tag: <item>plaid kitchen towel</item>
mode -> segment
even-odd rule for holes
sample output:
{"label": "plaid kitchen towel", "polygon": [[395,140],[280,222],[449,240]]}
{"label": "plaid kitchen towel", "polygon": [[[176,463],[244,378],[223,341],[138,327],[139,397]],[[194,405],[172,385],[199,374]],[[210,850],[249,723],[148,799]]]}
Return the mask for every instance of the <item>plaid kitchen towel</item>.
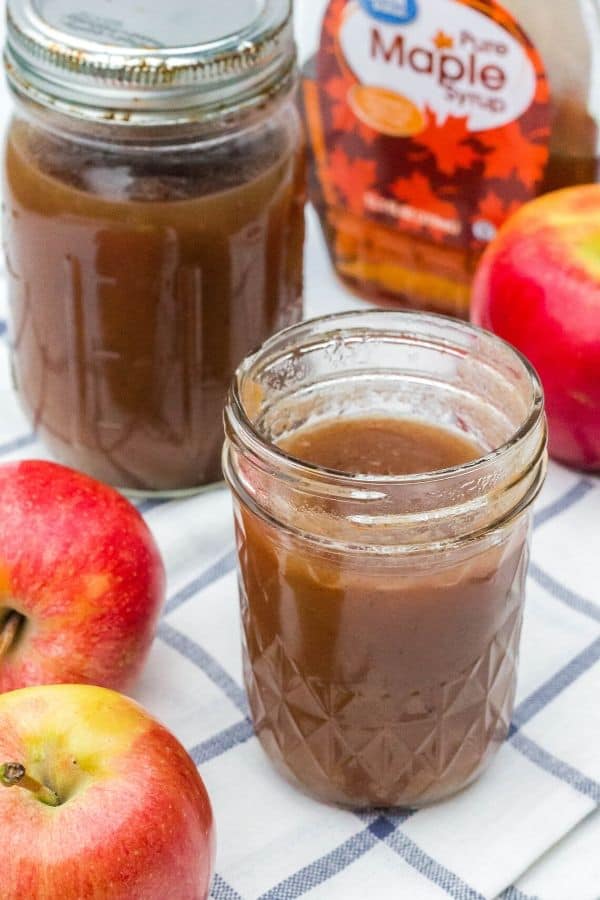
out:
{"label": "plaid kitchen towel", "polygon": [[[314,900],[363,900],[367,897],[414,900],[494,900],[598,900],[600,893],[600,715],[600,481],[553,466],[537,509],[518,695],[511,736],[481,781],[449,802],[411,814],[355,813],[324,806],[295,791],[275,774],[253,734],[242,684],[233,528],[229,496],[224,489],[179,502],[142,501],[138,504],[159,542],[168,569],[169,595],[149,664],[134,695],[178,735],[199,766],[214,803],[220,844],[212,900],[288,900],[305,896]],[[10,386],[4,290],[0,302],[0,460],[45,456],[26,423]],[[345,306],[344,293],[328,279],[324,250],[312,227],[308,253],[308,294],[313,312]]]}
{"label": "plaid kitchen towel", "polygon": [[[219,846],[212,900],[366,900],[496,900],[600,900],[600,481],[551,465],[547,485],[537,507],[517,703],[511,736],[484,777],[461,795],[441,805],[411,814],[353,813],[324,806],[295,791],[275,774],[253,737],[241,675],[234,545],[230,500],[224,489],[180,502],[147,501],[138,504],[159,542],[168,570],[169,596],[150,661],[134,696],[176,733],[200,767],[215,806]],[[0,460],[45,456],[21,414],[10,384],[4,284],[0,278]],[[311,211],[307,257],[307,301],[310,315],[361,305],[343,292],[333,276]],[[0,89],[0,126],[9,109],[3,85]]]}

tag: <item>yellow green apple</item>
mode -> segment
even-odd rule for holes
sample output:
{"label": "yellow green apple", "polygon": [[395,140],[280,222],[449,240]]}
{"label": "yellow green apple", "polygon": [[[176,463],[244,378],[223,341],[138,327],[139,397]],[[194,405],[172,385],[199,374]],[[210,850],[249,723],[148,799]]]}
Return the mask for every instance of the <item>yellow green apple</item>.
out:
{"label": "yellow green apple", "polygon": [[0,896],[6,900],[204,900],[208,897],[214,861],[215,839],[211,803],[193,761],[172,734],[132,701],[112,691],[92,686],[53,685],[19,690],[0,695],[0,815],[4,849],[0,874]]}

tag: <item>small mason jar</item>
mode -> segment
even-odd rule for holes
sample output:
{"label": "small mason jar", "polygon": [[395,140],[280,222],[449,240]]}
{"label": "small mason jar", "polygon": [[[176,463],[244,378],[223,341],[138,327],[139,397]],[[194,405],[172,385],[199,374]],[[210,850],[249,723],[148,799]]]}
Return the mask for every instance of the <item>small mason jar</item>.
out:
{"label": "small mason jar", "polygon": [[[527,361],[503,341],[464,323],[426,314],[376,311],[345,314],[309,321],[274,337],[239,367],[226,410],[225,474],[233,492],[237,532],[245,681],[257,736],[280,773],[322,800],[353,807],[370,806],[419,807],[457,792],[483,772],[508,733],[513,708],[527,566],[532,504],[543,484],[546,468],[546,426],[540,382]],[[308,464],[280,449],[290,436],[319,423],[377,416],[429,423],[467,437],[481,448],[480,458],[454,468],[406,476],[353,475]]]}
{"label": "small mason jar", "polygon": [[8,0],[6,68],[17,107],[6,140],[4,175],[4,231],[9,281],[14,376],[23,407],[48,447],[59,461],[132,492],[172,494],[196,489],[221,479],[222,409],[233,372],[244,356],[276,331],[301,319],[305,145],[295,102],[296,68],[290,0],[242,0],[218,4],[186,3],[109,5],[92,0]]}

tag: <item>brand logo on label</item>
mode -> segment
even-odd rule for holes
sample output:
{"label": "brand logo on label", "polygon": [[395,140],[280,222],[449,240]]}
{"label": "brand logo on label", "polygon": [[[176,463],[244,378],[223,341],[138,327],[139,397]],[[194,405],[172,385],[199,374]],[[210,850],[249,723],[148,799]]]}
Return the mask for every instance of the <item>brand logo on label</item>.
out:
{"label": "brand logo on label", "polygon": [[[416,133],[416,123],[419,116],[424,128],[428,115],[434,115],[439,126],[450,116],[466,119],[469,130],[475,132],[500,127],[520,117],[530,105],[535,95],[537,81],[533,63],[518,38],[484,13],[461,2],[450,3],[446,0],[430,0],[420,6],[417,18],[398,27],[398,21],[384,20],[393,6],[407,10],[408,0],[361,0],[361,4],[350,4],[340,29],[340,45],[350,68],[360,84],[371,89],[370,107],[364,115],[373,120],[372,106],[379,118],[399,120],[409,116],[415,127],[405,131],[407,135]],[[380,131],[391,133],[387,126]]]}
{"label": "brand logo on label", "polygon": [[361,5],[370,16],[378,20],[389,24],[398,25],[407,24],[413,22],[416,18],[418,14],[417,0],[360,0]]}

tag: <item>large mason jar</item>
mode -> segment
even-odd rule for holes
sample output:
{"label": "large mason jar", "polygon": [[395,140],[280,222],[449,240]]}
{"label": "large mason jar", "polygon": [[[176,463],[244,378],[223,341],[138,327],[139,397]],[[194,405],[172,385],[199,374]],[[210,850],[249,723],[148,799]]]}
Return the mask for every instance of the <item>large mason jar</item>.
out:
{"label": "large mason jar", "polygon": [[16,108],[7,136],[4,175],[4,233],[9,276],[13,370],[22,406],[57,460],[129,491],[175,493],[196,489],[221,479],[222,408],[232,373],[245,355],[275,331],[298,320],[301,316],[304,188],[302,132],[295,104],[296,69],[290,0],[253,0],[191,5],[184,0],[148,7],[80,1],[9,0],[6,64]]}

